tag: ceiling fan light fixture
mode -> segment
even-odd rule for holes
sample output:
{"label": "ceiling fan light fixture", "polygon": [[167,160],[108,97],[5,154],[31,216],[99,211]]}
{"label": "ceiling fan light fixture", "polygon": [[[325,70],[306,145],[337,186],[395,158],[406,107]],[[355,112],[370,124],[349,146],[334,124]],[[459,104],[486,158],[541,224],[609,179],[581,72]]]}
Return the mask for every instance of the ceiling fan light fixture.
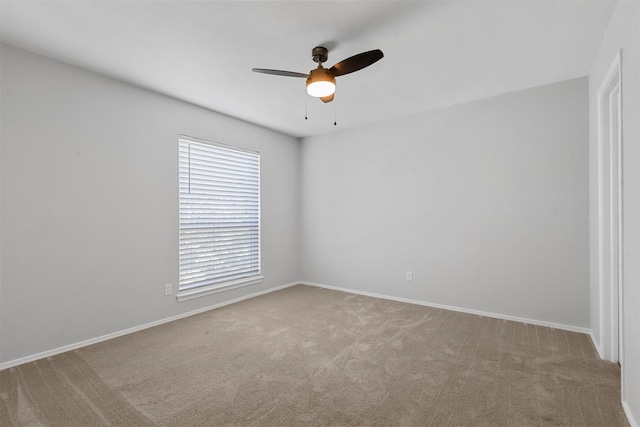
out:
{"label": "ceiling fan light fixture", "polygon": [[307,79],[306,85],[307,89],[307,93],[311,96],[319,98],[329,96],[335,93],[336,86],[334,77],[330,70],[318,67],[320,68],[311,71],[310,75]]}

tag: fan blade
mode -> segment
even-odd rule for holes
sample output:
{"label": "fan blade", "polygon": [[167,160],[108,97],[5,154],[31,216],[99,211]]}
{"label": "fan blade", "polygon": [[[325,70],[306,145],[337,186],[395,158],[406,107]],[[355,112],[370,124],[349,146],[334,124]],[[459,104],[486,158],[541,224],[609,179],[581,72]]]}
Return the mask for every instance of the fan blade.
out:
{"label": "fan blade", "polygon": [[348,58],[334,65],[331,69],[335,74],[335,76],[339,76],[351,73],[369,66],[383,58],[383,52],[378,49],[375,50],[367,51]]}
{"label": "fan blade", "polygon": [[333,101],[335,93],[324,97],[320,97],[321,100],[325,103],[327,103]]}
{"label": "fan blade", "polygon": [[287,71],[269,69],[253,68],[252,70],[253,72],[282,76],[293,77],[308,78],[309,76],[310,75],[302,73]]}

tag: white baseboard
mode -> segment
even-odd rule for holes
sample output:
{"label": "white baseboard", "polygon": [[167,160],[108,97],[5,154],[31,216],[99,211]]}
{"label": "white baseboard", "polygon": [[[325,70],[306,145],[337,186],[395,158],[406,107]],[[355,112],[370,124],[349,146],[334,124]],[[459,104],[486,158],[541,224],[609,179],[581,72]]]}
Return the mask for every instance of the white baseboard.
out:
{"label": "white baseboard", "polygon": [[589,334],[592,342],[596,350],[599,357],[604,360],[602,350],[600,344],[595,338],[593,334],[593,332],[592,332]]}
{"label": "white baseboard", "polygon": [[622,401],[622,406],[629,423],[631,427],[640,427],[640,425],[634,417],[626,401]]}
{"label": "white baseboard", "polygon": [[299,282],[291,282],[291,283],[261,291],[257,292],[238,298],[213,305],[155,321],[123,330],[111,333],[79,342],[67,345],[43,352],[0,363],[0,370],[6,369],[26,363],[52,356],[108,340],[177,320],[188,317],[245,300],[276,291],[299,284]]}
{"label": "white baseboard", "polygon": [[436,308],[465,313],[506,320],[558,329],[591,335],[591,329],[530,319],[494,313],[439,304],[423,301],[403,298],[344,288],[308,282],[301,281],[300,284],[340,291],[356,294],[378,298],[408,303]]}

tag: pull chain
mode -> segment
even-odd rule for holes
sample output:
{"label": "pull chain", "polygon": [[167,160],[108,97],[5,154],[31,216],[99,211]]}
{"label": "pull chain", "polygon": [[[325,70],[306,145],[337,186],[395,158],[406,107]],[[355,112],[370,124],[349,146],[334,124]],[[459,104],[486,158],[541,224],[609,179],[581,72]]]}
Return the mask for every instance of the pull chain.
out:
{"label": "pull chain", "polygon": [[[305,93],[305,117],[304,115],[305,120],[308,120],[308,98]],[[334,126],[337,126],[337,108],[335,102],[333,102],[334,110]]]}

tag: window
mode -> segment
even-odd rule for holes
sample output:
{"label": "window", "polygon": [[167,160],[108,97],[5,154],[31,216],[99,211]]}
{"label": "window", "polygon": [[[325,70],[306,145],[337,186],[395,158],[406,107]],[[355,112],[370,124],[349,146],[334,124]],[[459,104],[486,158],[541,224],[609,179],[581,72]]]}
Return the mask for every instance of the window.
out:
{"label": "window", "polygon": [[179,142],[179,301],[261,282],[260,257],[260,157],[258,153],[181,136]]}

